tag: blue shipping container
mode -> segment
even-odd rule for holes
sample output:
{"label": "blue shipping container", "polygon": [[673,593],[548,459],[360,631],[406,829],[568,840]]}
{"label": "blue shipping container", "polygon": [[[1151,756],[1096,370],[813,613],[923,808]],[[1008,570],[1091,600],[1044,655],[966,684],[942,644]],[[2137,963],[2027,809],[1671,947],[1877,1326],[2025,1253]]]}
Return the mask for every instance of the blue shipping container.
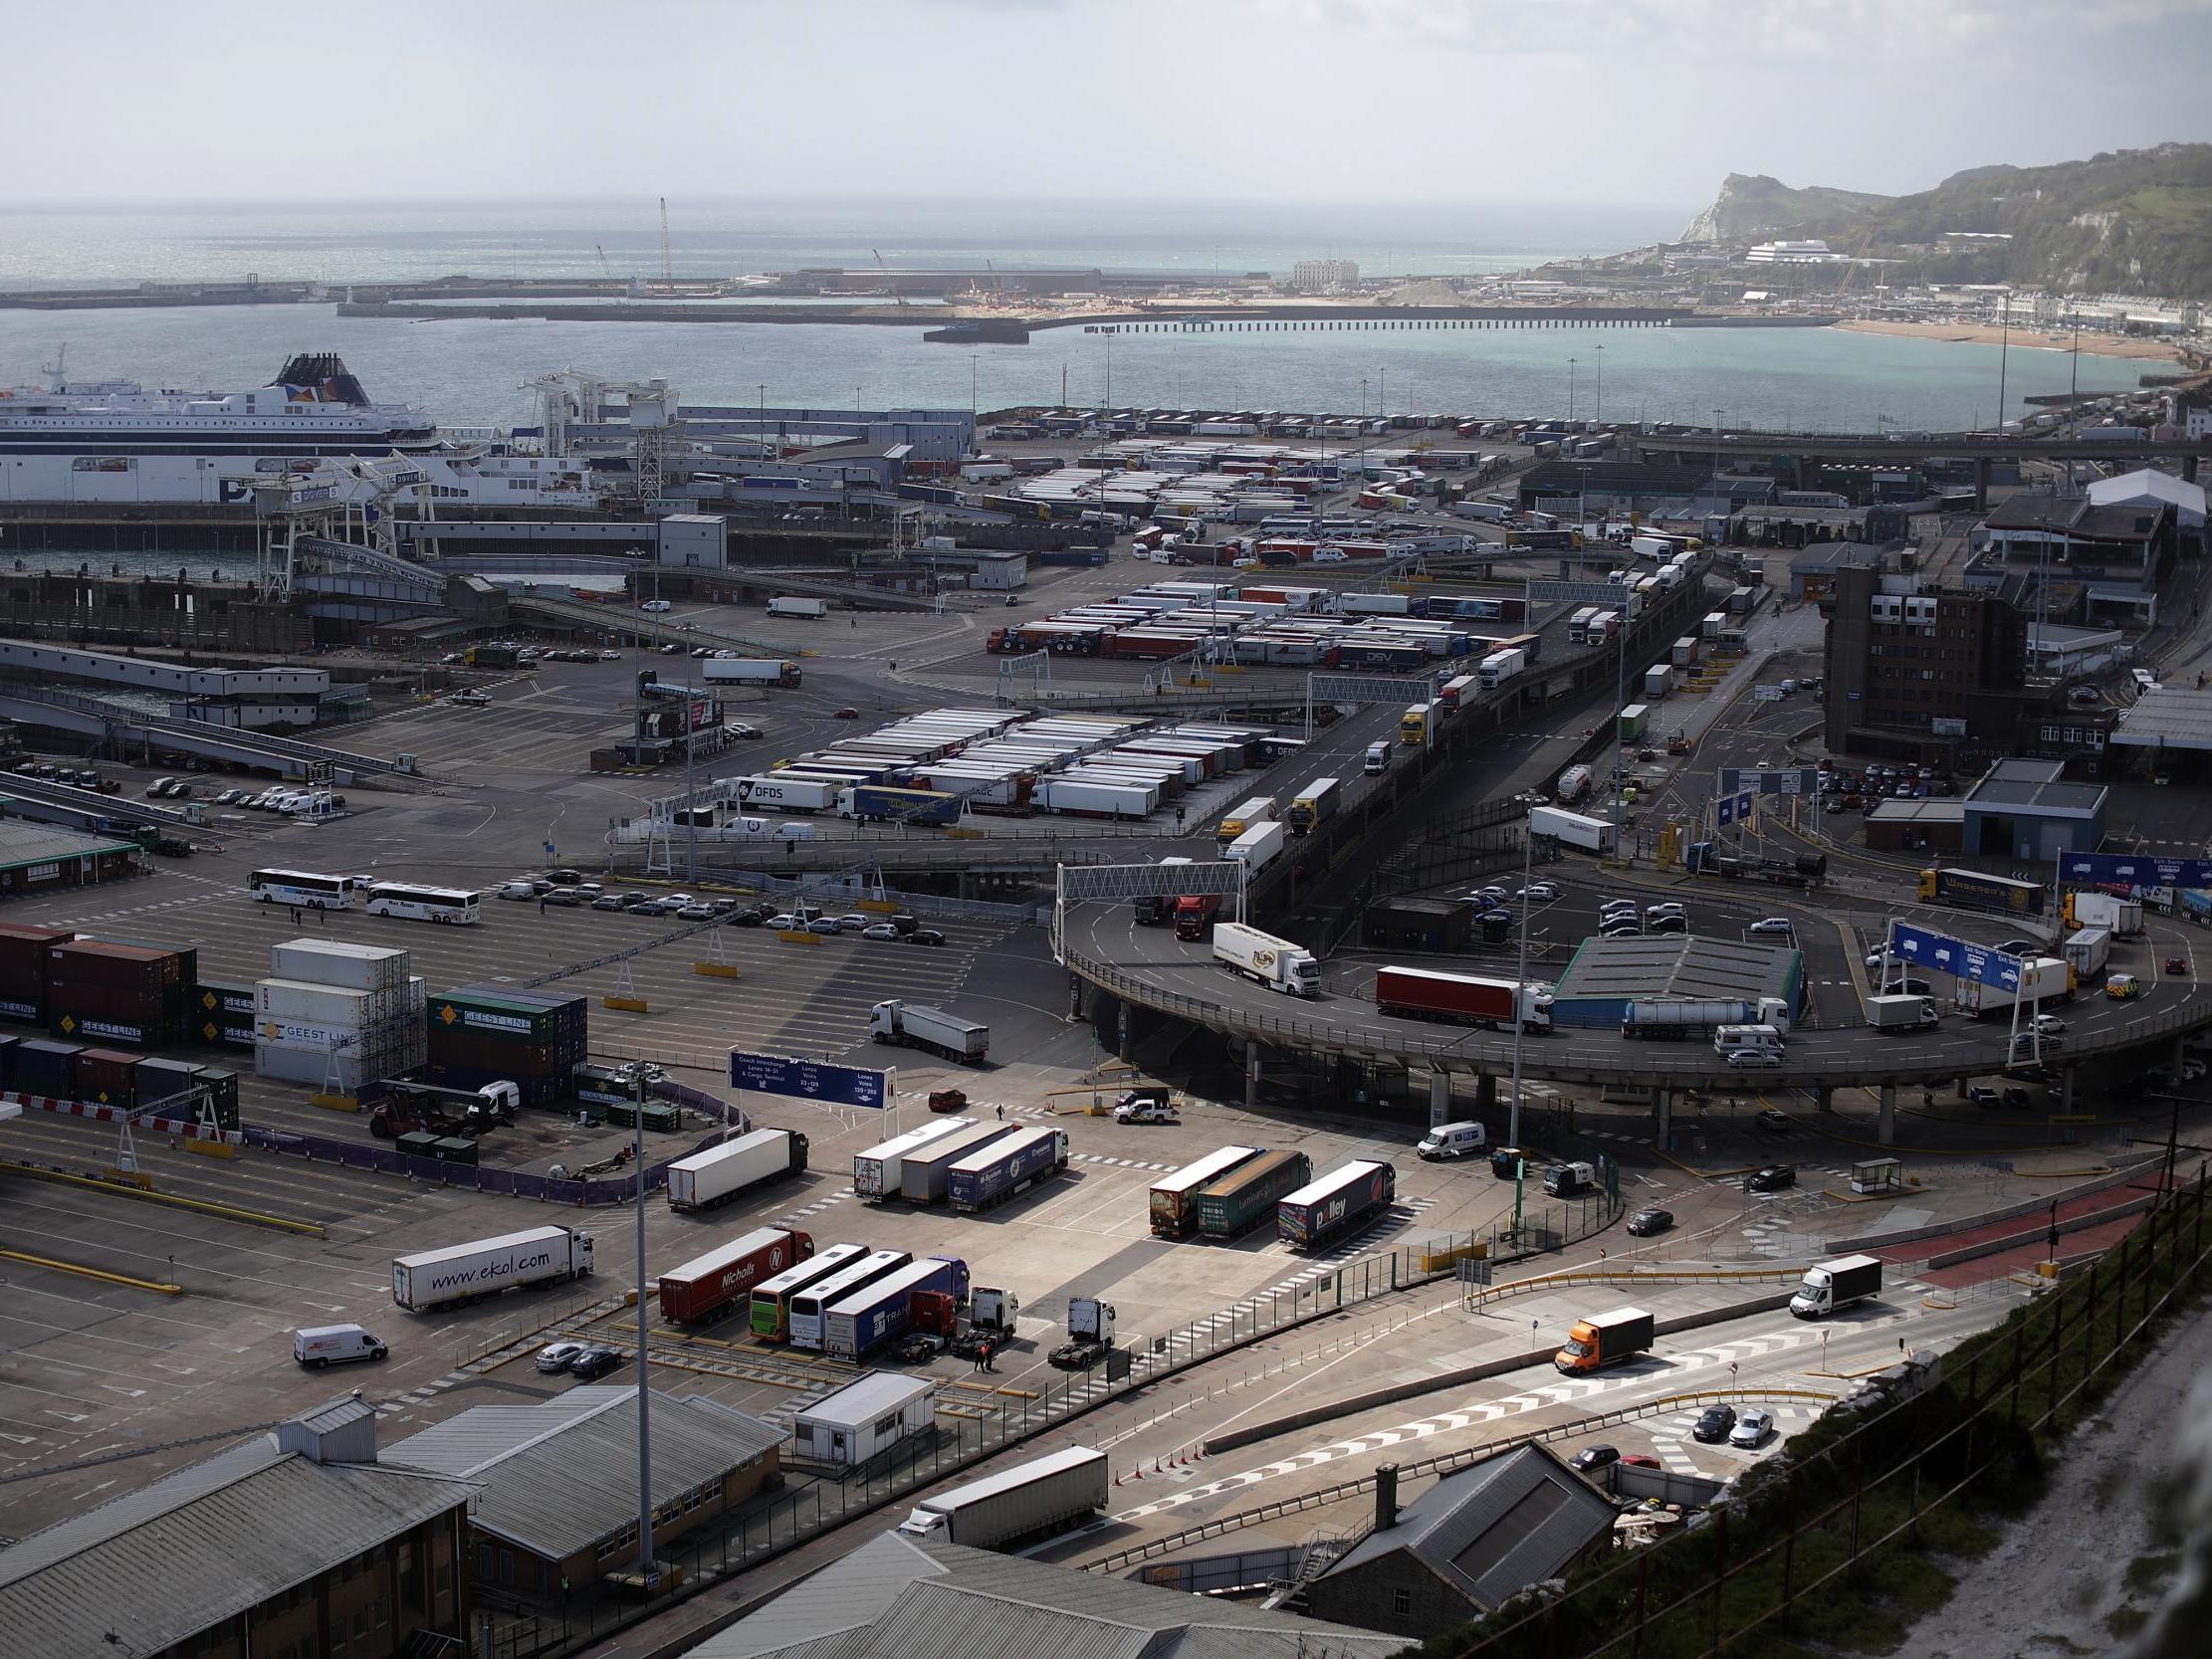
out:
{"label": "blue shipping container", "polygon": [[1026,1130],[980,1150],[973,1158],[956,1163],[949,1173],[949,1198],[955,1210],[983,1210],[1010,1196],[1031,1181],[1064,1168],[1068,1156],[1065,1132],[1047,1129]]}

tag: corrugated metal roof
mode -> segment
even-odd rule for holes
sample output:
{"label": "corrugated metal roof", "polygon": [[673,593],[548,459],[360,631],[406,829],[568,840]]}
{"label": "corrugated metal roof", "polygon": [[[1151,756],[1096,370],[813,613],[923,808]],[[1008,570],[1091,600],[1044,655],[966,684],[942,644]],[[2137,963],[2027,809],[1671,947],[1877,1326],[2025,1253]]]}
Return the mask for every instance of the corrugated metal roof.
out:
{"label": "corrugated metal roof", "polygon": [[104,1652],[105,1633],[115,1630],[137,1652],[160,1650],[467,1502],[476,1486],[447,1477],[369,1464],[322,1464],[278,1451],[270,1435],[263,1435],[0,1551],[0,1628],[8,1653],[55,1655]]}
{"label": "corrugated metal roof", "polygon": [[[636,1393],[628,1386],[579,1387],[544,1405],[476,1407],[390,1446],[382,1455],[387,1462],[481,1481],[484,1491],[472,1511],[472,1523],[552,1558],[562,1557],[620,1531],[637,1517]],[[654,1391],[651,1423],[653,1495],[655,1505],[726,1475],[781,1442],[782,1432],[742,1413]]]}
{"label": "corrugated metal roof", "polygon": [[1295,1659],[1318,1652],[1375,1659],[1403,1650],[1405,1640],[1025,1559],[893,1534],[883,1535],[693,1649],[693,1659]]}
{"label": "corrugated metal roof", "polygon": [[936,1381],[926,1376],[909,1376],[894,1372],[872,1371],[792,1412],[792,1423],[819,1423],[832,1427],[858,1427],[902,1408],[917,1397],[934,1392]]}
{"label": "corrugated metal roof", "polygon": [[1548,1577],[1613,1525],[1614,1506],[1539,1446],[1520,1446],[1439,1481],[1401,1513],[1397,1526],[1371,1533],[1323,1575],[1338,1578],[1403,1549],[1481,1607],[1493,1608],[1530,1584]]}

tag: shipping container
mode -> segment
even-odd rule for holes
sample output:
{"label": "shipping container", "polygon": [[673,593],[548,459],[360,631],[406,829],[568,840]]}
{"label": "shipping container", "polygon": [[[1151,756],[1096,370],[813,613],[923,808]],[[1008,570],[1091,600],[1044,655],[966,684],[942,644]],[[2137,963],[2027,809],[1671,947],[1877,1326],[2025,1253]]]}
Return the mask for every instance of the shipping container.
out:
{"label": "shipping container", "polygon": [[1280,1199],[1311,1180],[1311,1161],[1303,1151],[1268,1151],[1231,1169],[1226,1175],[1199,1193],[1196,1210],[1198,1232],[1210,1238],[1229,1239],[1239,1237],[1273,1214]]}
{"label": "shipping container", "polygon": [[395,989],[404,985],[410,975],[410,958],[407,950],[331,940],[298,938],[271,946],[271,979],[366,991]]}
{"label": "shipping container", "polygon": [[721,1317],[730,1311],[749,1310],[754,1286],[781,1273],[813,1253],[812,1237],[800,1230],[773,1226],[754,1229],[658,1276],[658,1302],[663,1317],[673,1322],[694,1324]]}
{"label": "shipping container", "polygon": [[73,1098],[100,1105],[129,1108],[135,1105],[135,1072],[141,1057],[116,1050],[89,1047],[80,1050],[72,1059]]}

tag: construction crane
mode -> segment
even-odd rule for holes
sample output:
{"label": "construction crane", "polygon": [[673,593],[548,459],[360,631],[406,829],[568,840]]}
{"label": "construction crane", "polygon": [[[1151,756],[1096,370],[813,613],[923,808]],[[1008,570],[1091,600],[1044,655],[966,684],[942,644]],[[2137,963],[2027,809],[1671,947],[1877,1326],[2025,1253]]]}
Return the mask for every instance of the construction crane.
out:
{"label": "construction crane", "polygon": [[870,249],[886,284],[887,291],[891,293],[897,307],[904,308],[907,303],[892,278],[886,263],[878,250]]}
{"label": "construction crane", "polygon": [[664,286],[672,286],[673,278],[667,201],[663,196],[659,201],[660,218],[662,279]]}
{"label": "construction crane", "polygon": [[611,282],[613,280],[610,263],[602,245],[595,244],[595,251],[604,278]]}

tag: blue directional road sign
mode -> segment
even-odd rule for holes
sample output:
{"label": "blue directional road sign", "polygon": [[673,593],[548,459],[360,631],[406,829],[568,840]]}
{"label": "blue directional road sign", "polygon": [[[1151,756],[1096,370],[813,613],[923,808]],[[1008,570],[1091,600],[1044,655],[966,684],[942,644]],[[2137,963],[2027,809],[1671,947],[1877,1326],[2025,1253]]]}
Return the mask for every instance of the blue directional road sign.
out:
{"label": "blue directional road sign", "polygon": [[853,1068],[732,1049],[730,1053],[730,1080],[732,1087],[744,1091],[809,1099],[862,1109],[883,1110],[889,1102],[886,1074],[880,1070]]}
{"label": "blue directional road sign", "polygon": [[1737,794],[1720,796],[1716,803],[1715,821],[1717,826],[1725,827],[1735,823],[1749,822],[1753,814],[1755,796],[1750,791]]}
{"label": "blue directional road sign", "polygon": [[1891,956],[1906,963],[1973,980],[2000,991],[2018,993],[2022,964],[2020,958],[1909,924],[1896,923],[1891,933]]}
{"label": "blue directional road sign", "polygon": [[2212,860],[2165,858],[2137,855],[2068,853],[2061,856],[2061,879],[2069,883],[2101,886],[2200,888],[2212,887]]}

